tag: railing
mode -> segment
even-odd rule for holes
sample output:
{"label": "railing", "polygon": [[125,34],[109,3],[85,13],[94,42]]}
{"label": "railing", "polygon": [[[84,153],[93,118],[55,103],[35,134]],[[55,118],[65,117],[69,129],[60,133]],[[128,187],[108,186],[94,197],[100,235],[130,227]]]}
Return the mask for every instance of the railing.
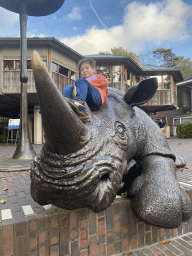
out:
{"label": "railing", "polygon": [[[3,85],[2,92],[5,93],[20,93],[21,88],[20,75],[20,71],[18,70],[16,71],[3,71]],[[33,75],[33,71],[32,70],[28,70],[28,76],[27,89],[28,93],[32,93],[36,92],[34,79]]]}
{"label": "railing", "polygon": [[61,92],[63,92],[64,88],[68,85],[75,85],[75,80],[73,80],[63,75],[53,72],[52,73],[52,77],[55,83]]}
{"label": "railing", "polygon": [[[3,85],[2,92],[5,93],[20,93],[21,88],[20,77],[20,72],[19,70],[15,71],[9,71],[3,71]],[[63,92],[63,91],[66,86],[67,85],[71,84],[74,85],[75,83],[75,81],[63,75],[53,72],[52,71],[52,76],[55,83],[61,92]],[[32,70],[28,70],[28,74],[27,91],[29,93],[36,93],[35,83],[34,79],[33,72]]]}
{"label": "railing", "polygon": [[121,83],[122,82],[109,82],[108,86],[114,88],[118,89],[124,92],[124,94],[127,90],[129,86],[126,84],[124,84],[124,89],[123,86]]}
{"label": "railing", "polygon": [[173,100],[171,96],[171,91],[172,90],[168,89],[159,90],[161,89],[157,90],[155,94],[149,101],[142,105],[146,106],[150,106],[167,105],[177,105],[177,96],[174,92],[173,96]]}
{"label": "railing", "polygon": [[[5,93],[20,93],[20,71],[12,71],[8,70],[10,71],[3,71],[3,85],[2,92]],[[160,90],[159,88],[151,100],[144,104],[144,106],[161,105],[177,105],[177,96],[174,92],[173,97],[171,97],[171,89],[166,89]],[[53,72],[52,73],[52,77],[55,83],[61,92],[63,92],[64,88],[68,85],[74,85],[75,81],[63,75]],[[33,72],[32,70],[28,70],[28,75],[27,92],[30,93],[36,93],[35,83],[34,81]],[[124,83],[124,88],[120,88],[122,87],[121,82],[111,82],[113,83],[109,83],[109,87],[115,88],[125,92],[127,90],[128,86]]]}

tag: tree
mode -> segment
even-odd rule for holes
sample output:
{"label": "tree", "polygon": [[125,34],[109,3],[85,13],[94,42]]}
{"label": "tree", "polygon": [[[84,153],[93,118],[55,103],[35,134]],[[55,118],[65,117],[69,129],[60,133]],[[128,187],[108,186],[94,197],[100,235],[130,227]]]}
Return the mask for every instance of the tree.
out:
{"label": "tree", "polygon": [[175,67],[176,65],[177,60],[178,62],[178,58],[172,51],[172,49],[169,49],[159,48],[157,49],[153,51],[152,50],[153,56],[153,57],[159,60],[159,64],[161,64],[158,66],[163,66],[168,68]]}
{"label": "tree", "polygon": [[186,75],[187,74],[192,73],[192,60],[191,62],[190,58],[186,58],[186,60],[183,56],[179,56],[178,59],[175,64],[176,64],[175,67],[180,69],[182,74],[182,75]]}
{"label": "tree", "polygon": [[135,62],[139,63],[139,56],[135,54],[132,52],[128,52],[127,50],[123,49],[123,47],[115,47],[111,49],[111,53],[115,55],[121,55],[130,56]]}
{"label": "tree", "polygon": [[149,65],[158,66],[159,60],[158,60],[153,57],[153,53],[151,52],[147,52],[145,53],[140,53],[139,56],[139,63],[141,67],[147,65]]}
{"label": "tree", "polygon": [[175,53],[172,52],[172,49],[169,49],[159,48],[153,51],[152,51],[154,59],[155,57],[159,62],[160,66],[171,68],[171,67],[180,69],[180,70],[183,76],[184,75],[190,73],[192,73],[192,62],[189,57],[185,59],[183,56],[176,56]]}

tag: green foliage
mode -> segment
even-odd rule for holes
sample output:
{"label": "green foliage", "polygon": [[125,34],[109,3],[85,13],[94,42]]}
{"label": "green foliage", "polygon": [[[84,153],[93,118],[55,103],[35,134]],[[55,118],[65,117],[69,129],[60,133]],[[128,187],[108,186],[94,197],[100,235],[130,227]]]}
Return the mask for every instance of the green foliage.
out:
{"label": "green foliage", "polygon": [[115,47],[111,49],[111,53],[115,55],[121,55],[130,56],[135,62],[139,63],[139,56],[135,54],[132,52],[128,52],[127,50],[123,49],[123,47]]}
{"label": "green foliage", "polygon": [[180,69],[181,73],[184,75],[190,73],[192,73],[192,62],[189,57],[185,59],[183,56],[176,56],[175,53],[172,52],[172,49],[169,49],[159,48],[153,51],[153,57],[158,60],[160,65],[168,68],[172,67]]}
{"label": "green foliage", "polygon": [[190,58],[186,58],[186,60],[183,56],[179,56],[177,61],[175,63],[175,67],[180,69],[182,74],[185,75],[191,73],[192,73],[192,60],[191,62]]}
{"label": "green foliage", "polygon": [[180,138],[192,138],[192,123],[190,122],[187,123],[177,124],[176,133],[177,131],[177,136]]}
{"label": "green foliage", "polygon": [[176,62],[178,59],[179,58],[175,55],[176,54],[172,52],[172,49],[169,49],[159,48],[157,49],[151,52],[153,52],[154,59],[155,58],[159,59],[161,65],[168,68],[173,67],[175,67],[176,63]]}
{"label": "green foliage", "polygon": [[121,55],[130,56],[134,61],[142,66],[147,64],[157,66],[161,66],[169,68],[176,68],[180,69],[181,73],[184,75],[190,73],[192,73],[192,62],[189,58],[185,58],[182,56],[176,56],[172,51],[172,49],[169,49],[159,48],[151,52],[146,53],[144,54],[140,54],[139,56],[132,52],[129,52],[122,47],[115,47],[111,49],[111,52],[104,52],[107,54]]}

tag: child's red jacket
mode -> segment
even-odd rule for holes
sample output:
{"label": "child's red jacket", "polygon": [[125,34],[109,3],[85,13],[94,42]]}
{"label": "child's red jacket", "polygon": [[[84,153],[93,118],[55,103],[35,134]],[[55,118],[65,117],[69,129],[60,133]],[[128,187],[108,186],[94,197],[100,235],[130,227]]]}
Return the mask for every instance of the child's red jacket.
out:
{"label": "child's red jacket", "polygon": [[100,93],[102,101],[102,107],[107,102],[108,90],[108,82],[107,78],[100,74],[96,74],[98,75],[95,75],[86,79],[89,83],[93,85]]}

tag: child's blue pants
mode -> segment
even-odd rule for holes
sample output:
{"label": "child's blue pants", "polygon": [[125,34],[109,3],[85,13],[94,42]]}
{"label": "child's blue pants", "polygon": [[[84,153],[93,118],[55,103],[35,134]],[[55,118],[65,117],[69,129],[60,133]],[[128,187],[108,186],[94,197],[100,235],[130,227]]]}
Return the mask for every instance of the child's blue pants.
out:
{"label": "child's blue pants", "polygon": [[[79,98],[86,102],[91,110],[95,110],[102,106],[102,102],[100,94],[98,90],[85,79],[83,78],[78,78],[75,83],[77,94],[76,93],[76,98]],[[63,97],[72,98],[72,95],[74,87],[73,85],[67,85],[62,93]]]}

